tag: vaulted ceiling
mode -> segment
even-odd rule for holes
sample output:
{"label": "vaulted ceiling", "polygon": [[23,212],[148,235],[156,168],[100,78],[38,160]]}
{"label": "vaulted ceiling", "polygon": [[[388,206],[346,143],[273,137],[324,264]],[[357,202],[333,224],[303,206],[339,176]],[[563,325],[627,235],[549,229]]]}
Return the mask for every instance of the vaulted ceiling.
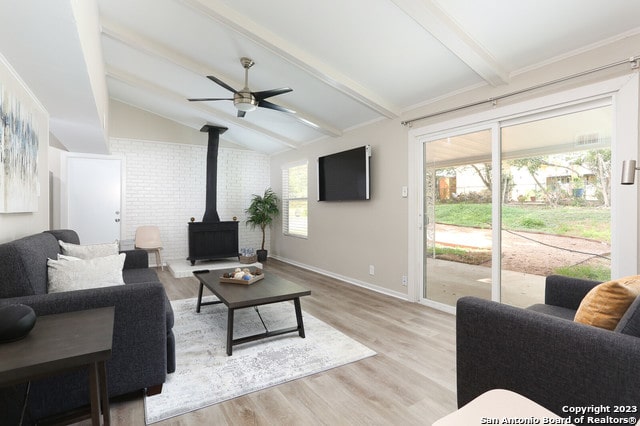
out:
{"label": "vaulted ceiling", "polygon": [[[393,119],[429,102],[484,85],[505,85],[519,72],[640,32],[640,2],[627,0],[358,0],[269,0],[97,0],[101,51],[109,97],[196,129],[207,123],[229,127],[223,138],[247,148],[270,154],[341,134],[349,130],[380,119]],[[72,0],[44,0],[24,2],[0,0],[3,18],[0,27],[0,50],[50,111],[52,122],[51,132],[72,150],[92,150],[88,136],[78,148],[67,134],[77,128],[93,127],[98,134],[104,124],[92,117],[85,117],[91,98],[82,94],[92,88],[85,67],[87,50],[75,31]],[[275,104],[297,111],[293,114],[260,107],[240,118],[232,101],[188,102],[188,98],[230,98],[234,94],[205,76],[213,76],[239,91],[244,85],[244,71],[239,58],[250,57],[256,64],[249,70],[249,87],[253,92],[289,86],[294,91],[267,99]]]}

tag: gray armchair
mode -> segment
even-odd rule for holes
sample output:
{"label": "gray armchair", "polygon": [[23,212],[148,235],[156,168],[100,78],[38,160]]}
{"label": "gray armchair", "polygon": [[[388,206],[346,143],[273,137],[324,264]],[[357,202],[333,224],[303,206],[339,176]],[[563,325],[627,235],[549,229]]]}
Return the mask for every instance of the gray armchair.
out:
{"label": "gray armchair", "polygon": [[[457,378],[458,406],[461,407],[488,390],[500,388],[516,392],[538,403],[561,416],[566,417],[565,406],[578,406],[601,405],[612,406],[631,405],[640,408],[640,381],[637,376],[637,369],[640,364],[640,297],[633,303],[614,332],[574,322],[573,317],[582,299],[597,282],[550,275],[546,280],[545,303],[523,309],[472,297],[462,297],[457,304]],[[629,417],[629,413],[608,413],[613,417]]]}

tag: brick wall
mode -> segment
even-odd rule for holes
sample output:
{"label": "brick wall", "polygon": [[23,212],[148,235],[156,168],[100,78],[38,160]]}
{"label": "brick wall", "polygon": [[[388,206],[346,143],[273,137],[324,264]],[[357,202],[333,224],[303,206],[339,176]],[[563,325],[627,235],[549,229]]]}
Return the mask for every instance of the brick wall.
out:
{"label": "brick wall", "polygon": [[[111,153],[125,158],[124,164],[122,234],[122,240],[134,240],[136,227],[143,225],[159,225],[164,246],[163,259],[186,259],[188,254],[187,239],[187,224],[192,216],[199,222],[204,214],[206,193],[206,146],[112,138],[110,142]],[[220,147],[218,158],[217,208],[221,220],[226,221],[236,216],[239,220],[239,247],[258,249],[261,242],[260,229],[252,230],[245,224],[245,211],[253,194],[262,194],[270,184],[269,157],[255,152]],[[155,258],[150,256],[150,263],[155,265]],[[265,247],[269,245],[269,231]]]}

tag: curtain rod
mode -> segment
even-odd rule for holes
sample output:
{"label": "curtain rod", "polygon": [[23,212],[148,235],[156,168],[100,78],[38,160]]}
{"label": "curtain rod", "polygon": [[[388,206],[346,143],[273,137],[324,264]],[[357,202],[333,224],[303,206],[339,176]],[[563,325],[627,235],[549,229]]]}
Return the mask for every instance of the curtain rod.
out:
{"label": "curtain rod", "polygon": [[640,56],[632,56],[630,58],[616,62],[571,75],[547,82],[536,85],[530,87],[483,100],[448,109],[400,122],[402,125],[411,127],[412,123],[421,120],[461,110],[491,102],[494,106],[497,102],[497,101],[505,98],[528,92],[580,77],[628,63],[631,64],[631,69],[636,69],[640,68]]}

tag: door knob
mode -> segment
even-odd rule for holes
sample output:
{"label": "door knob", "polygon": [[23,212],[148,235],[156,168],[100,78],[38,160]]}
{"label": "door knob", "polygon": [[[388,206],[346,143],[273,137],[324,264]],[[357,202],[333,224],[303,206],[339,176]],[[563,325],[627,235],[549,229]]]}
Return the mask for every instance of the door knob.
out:
{"label": "door knob", "polygon": [[120,220],[121,219],[117,218],[116,217],[115,222],[120,222]]}

